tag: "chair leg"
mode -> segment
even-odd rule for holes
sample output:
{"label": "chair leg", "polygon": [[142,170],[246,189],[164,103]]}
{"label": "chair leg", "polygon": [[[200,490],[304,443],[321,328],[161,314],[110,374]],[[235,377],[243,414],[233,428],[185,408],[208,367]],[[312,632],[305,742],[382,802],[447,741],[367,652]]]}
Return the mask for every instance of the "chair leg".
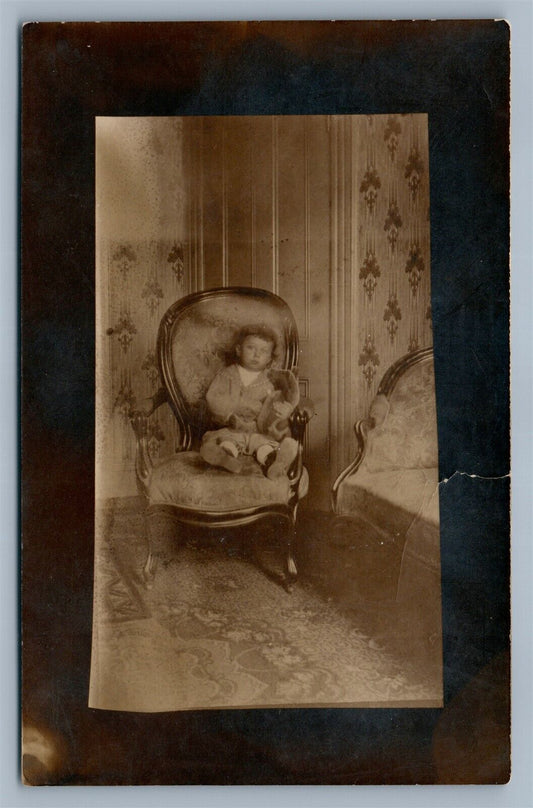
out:
{"label": "chair leg", "polygon": [[153,586],[156,571],[158,562],[158,557],[149,550],[148,554],[142,573],[143,581],[146,589],[151,589]]}
{"label": "chair leg", "polygon": [[147,589],[152,589],[159,562],[167,560],[172,556],[172,549],[179,541],[176,521],[171,510],[162,506],[148,507],[145,513],[145,533],[148,545],[148,554],[142,572],[143,581]]}
{"label": "chair leg", "polygon": [[293,548],[296,538],[296,514],[297,506],[295,506],[292,512],[287,533],[287,549],[286,560],[285,579],[284,586],[287,592],[291,592],[293,586],[297,579],[298,572],[293,552]]}

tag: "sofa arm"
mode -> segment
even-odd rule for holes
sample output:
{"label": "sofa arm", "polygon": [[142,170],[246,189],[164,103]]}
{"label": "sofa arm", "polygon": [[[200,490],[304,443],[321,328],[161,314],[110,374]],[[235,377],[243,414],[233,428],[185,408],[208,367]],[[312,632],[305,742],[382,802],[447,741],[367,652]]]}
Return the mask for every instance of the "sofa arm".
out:
{"label": "sofa arm", "polygon": [[356,449],[354,458],[350,464],[341,472],[333,484],[332,493],[332,502],[333,510],[337,513],[337,502],[339,490],[342,483],[350,476],[355,473],[360,466],[365,455],[368,438],[368,434],[375,426],[374,416],[358,420],[355,424],[354,429],[356,440]]}

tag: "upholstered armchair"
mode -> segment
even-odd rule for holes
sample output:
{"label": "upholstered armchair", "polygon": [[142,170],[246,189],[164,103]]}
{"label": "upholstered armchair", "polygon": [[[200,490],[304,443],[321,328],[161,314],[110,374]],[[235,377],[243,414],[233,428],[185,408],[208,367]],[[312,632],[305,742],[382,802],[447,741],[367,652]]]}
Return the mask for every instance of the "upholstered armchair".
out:
{"label": "upholstered armchair", "polygon": [[[156,571],[158,536],[163,521],[170,520],[178,533],[182,524],[212,531],[251,524],[259,520],[276,519],[285,525],[284,586],[288,591],[298,575],[293,551],[298,503],[308,490],[308,477],[302,461],[302,449],[306,425],[313,412],[311,401],[302,401],[290,418],[291,433],[298,443],[297,455],[285,476],[275,479],[267,478],[252,458],[247,458],[244,470],[239,475],[206,464],[198,451],[202,436],[211,426],[205,400],[206,391],[217,372],[227,363],[237,334],[242,327],[251,324],[264,325],[276,333],[277,343],[274,367],[296,371],[298,355],[298,336],[294,318],[287,304],[279,297],[264,290],[245,287],[225,287],[192,294],[174,303],[163,316],[158,332],[157,353],[162,385],[146,411],[131,412],[131,422],[137,439],[136,472],[138,488],[145,500],[148,553],[144,570],[145,582],[150,586]],[[148,437],[148,419],[163,402],[169,404],[177,420],[179,431],[179,444],[175,455],[156,463],[150,455]]]}
{"label": "upholstered armchair", "polygon": [[395,600],[416,603],[416,610],[428,611],[430,603],[435,603],[435,614],[440,607],[440,550],[438,450],[433,348],[425,348],[402,356],[385,373],[366,417],[355,423],[356,451],[352,463],[337,477],[332,490],[333,508],[340,525],[350,522],[366,542],[395,548],[400,561],[394,584]]}

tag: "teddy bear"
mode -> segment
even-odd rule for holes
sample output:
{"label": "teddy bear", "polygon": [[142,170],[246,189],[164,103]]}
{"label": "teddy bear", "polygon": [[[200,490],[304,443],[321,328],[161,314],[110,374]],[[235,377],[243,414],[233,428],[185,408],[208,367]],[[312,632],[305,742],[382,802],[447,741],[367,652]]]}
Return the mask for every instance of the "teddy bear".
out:
{"label": "teddy bear", "polygon": [[[266,435],[279,442],[290,434],[289,421],[290,414],[299,403],[300,396],[298,383],[293,373],[288,370],[269,369],[267,375],[274,388],[274,392],[269,395],[264,401],[257,420],[258,431],[262,434]],[[290,409],[287,415],[280,416],[276,409],[275,404],[286,403],[290,405]]]}

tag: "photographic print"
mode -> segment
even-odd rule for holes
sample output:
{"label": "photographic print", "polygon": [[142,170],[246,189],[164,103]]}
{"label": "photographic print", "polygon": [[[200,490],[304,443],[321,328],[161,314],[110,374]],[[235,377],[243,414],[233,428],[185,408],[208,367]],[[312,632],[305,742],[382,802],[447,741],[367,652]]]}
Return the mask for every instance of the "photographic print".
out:
{"label": "photographic print", "polygon": [[442,706],[442,678],[437,429],[430,301],[429,180],[427,115],[151,118],[96,118],[96,171],[97,317],[95,602],[90,707],[143,711],[233,707],[328,706]]}
{"label": "photographic print", "polygon": [[27,785],[330,784],[505,783],[510,771],[509,418],[509,30],[505,21],[451,21],[32,23],[23,27],[21,158],[22,369],[22,778]]}

